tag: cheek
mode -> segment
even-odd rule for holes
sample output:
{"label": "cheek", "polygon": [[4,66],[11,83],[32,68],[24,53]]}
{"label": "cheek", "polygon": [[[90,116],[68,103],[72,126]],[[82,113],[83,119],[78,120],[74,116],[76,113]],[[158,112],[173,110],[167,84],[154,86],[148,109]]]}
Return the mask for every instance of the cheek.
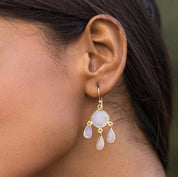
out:
{"label": "cheek", "polygon": [[[48,58],[37,50],[29,51],[23,50],[23,54],[14,47],[12,48],[15,50],[3,55],[3,62],[1,63],[0,74],[0,141],[1,139],[0,148],[0,170],[5,172],[6,176],[19,176],[23,173],[31,173],[36,171],[45,166],[68,151],[73,144],[77,135],[78,119],[79,113],[78,115],[77,98],[73,95],[77,95],[67,87],[64,80],[55,68],[56,68],[52,60]],[[15,56],[11,55],[16,52]],[[33,54],[29,55],[29,53],[35,53]],[[7,174],[7,168],[9,174]]]}

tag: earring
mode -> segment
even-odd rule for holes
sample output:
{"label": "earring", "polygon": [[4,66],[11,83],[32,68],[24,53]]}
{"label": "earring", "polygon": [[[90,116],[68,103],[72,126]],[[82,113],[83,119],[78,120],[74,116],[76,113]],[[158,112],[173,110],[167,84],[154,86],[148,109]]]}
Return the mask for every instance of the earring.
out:
{"label": "earring", "polygon": [[92,114],[90,119],[87,123],[87,125],[83,133],[83,136],[88,139],[90,139],[92,136],[92,125],[98,129],[98,132],[100,135],[96,144],[97,151],[98,150],[103,150],[104,146],[104,140],[102,135],[103,129],[104,127],[108,125],[109,127],[109,131],[107,137],[107,142],[110,143],[114,143],[115,141],[115,134],[112,128],[113,122],[110,121],[110,118],[108,114],[103,109],[103,100],[101,96],[100,95],[100,90],[98,85],[98,91],[99,103],[97,107],[97,110]]}

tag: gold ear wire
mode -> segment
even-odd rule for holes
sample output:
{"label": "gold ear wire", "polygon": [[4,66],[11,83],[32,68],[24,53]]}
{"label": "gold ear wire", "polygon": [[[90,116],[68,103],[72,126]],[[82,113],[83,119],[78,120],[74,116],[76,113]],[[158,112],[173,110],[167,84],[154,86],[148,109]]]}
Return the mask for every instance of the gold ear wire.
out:
{"label": "gold ear wire", "polygon": [[100,100],[101,98],[100,91],[99,84],[97,88],[98,88],[98,96]]}
{"label": "gold ear wire", "polygon": [[98,85],[98,91],[99,103],[97,107],[99,110],[103,110],[103,102],[102,98],[100,94],[100,89]]}

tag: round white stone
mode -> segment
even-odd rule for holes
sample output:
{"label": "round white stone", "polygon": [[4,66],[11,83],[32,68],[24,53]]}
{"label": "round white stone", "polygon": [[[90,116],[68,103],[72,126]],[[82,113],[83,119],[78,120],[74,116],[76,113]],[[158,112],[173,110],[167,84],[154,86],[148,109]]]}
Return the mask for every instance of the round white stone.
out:
{"label": "round white stone", "polygon": [[105,111],[101,110],[97,110],[96,113],[95,111],[91,117],[92,122],[94,126],[98,128],[102,128],[107,125],[108,121],[109,121],[109,117],[107,113]]}

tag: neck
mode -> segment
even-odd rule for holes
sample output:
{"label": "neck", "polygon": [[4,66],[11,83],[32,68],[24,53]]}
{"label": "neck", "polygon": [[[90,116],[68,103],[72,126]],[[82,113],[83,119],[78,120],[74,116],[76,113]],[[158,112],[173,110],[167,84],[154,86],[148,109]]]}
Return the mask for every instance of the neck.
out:
{"label": "neck", "polygon": [[[105,148],[101,151],[96,150],[96,146],[95,145],[99,136],[97,130],[93,128],[93,134],[92,138],[88,140],[84,138],[82,133],[79,135],[77,140],[71,151],[66,154],[61,158],[49,167],[36,176],[41,177],[79,177],[77,176],[86,177],[92,177],[99,176],[106,177],[110,176],[125,177],[148,177],[165,177],[164,171],[162,167],[160,162],[147,141],[143,134],[136,125],[134,121],[126,121],[125,119],[121,119],[118,121],[114,122],[113,129],[116,135],[116,140],[114,144],[109,144],[106,142],[107,132],[105,128],[103,133],[103,137],[105,141]],[[111,117],[116,121],[119,117],[112,115]],[[83,132],[83,127],[82,127],[79,132]]]}

